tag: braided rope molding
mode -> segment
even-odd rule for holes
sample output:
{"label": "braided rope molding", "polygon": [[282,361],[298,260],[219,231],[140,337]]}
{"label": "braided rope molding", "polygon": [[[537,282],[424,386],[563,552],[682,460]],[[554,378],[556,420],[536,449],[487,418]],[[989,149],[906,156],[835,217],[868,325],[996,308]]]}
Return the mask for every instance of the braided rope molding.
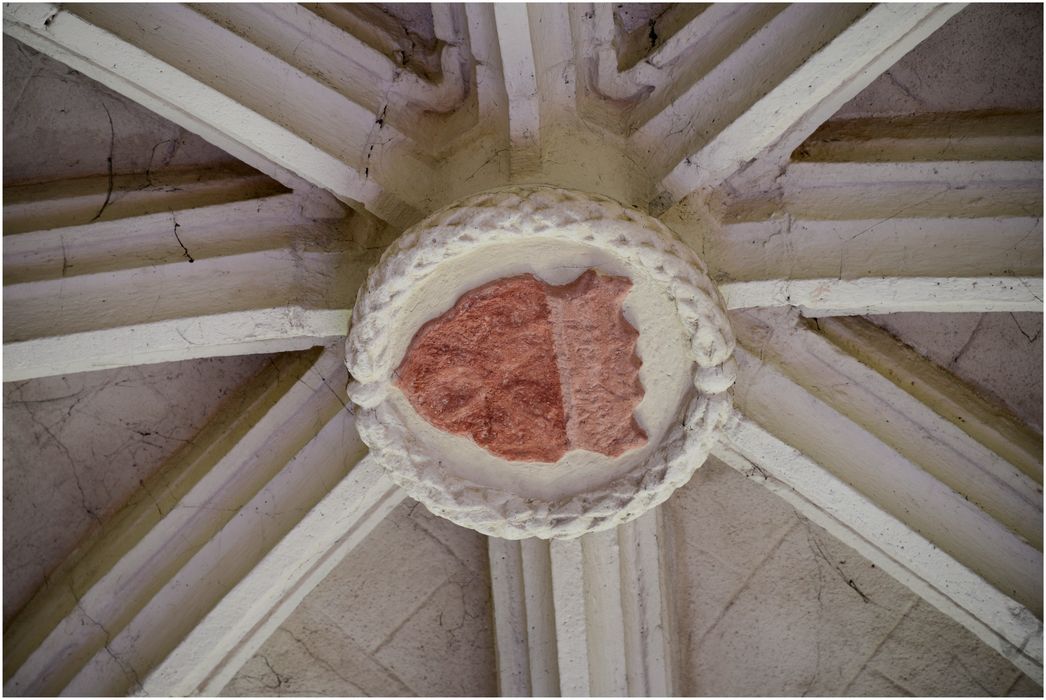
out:
{"label": "braided rope molding", "polygon": [[[348,394],[356,405],[359,434],[395,482],[436,514],[490,536],[506,538],[571,538],[624,523],[666,500],[674,490],[685,484],[706,459],[721,426],[732,414],[731,390],[736,374],[735,341],[722,300],[702,261],[658,220],[599,195],[545,186],[525,186],[501,188],[472,196],[440,210],[405,232],[384,254],[357,298],[346,348],[346,364],[354,380]],[[641,268],[668,294],[690,339],[691,355],[697,366],[692,380],[696,389],[682,415],[647,458],[624,475],[596,489],[554,501],[527,498],[452,475],[396,418],[386,400],[394,365],[388,351],[388,329],[393,327],[408,292],[449,259],[474,251],[478,243],[501,243],[538,237],[600,247]]]}

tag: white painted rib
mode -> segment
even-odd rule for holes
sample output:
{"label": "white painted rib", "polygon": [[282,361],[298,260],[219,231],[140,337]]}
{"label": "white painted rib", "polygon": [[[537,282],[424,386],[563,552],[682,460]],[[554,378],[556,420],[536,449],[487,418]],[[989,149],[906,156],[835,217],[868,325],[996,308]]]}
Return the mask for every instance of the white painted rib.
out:
{"label": "white painted rib", "polygon": [[234,673],[238,666],[322,576],[401,498],[375,465],[354,468],[364,451],[346,405],[343,351],[339,346],[298,356],[282,356],[245,387],[200,434],[143,488],[92,541],[71,557],[9,627],[5,660],[5,691],[12,694],[118,695],[143,688],[162,694],[192,693],[198,684]]}
{"label": "white painted rib", "polygon": [[807,517],[881,568],[925,600],[957,621],[1033,678],[1042,678],[1042,624],[1034,614],[1005,595],[841,479],[752,420],[743,417],[735,422],[713,454],[746,476],[765,485]]}
{"label": "white painted rib", "polygon": [[[284,176],[290,172],[394,224],[403,226],[419,218],[416,207],[424,198],[429,168],[416,158],[385,159],[396,163],[397,171],[370,172],[368,160],[374,155],[366,138],[378,116],[354,104],[274,56],[258,49],[184,6],[143,5],[130,15],[114,5],[57,8],[44,21],[20,11],[20,6],[5,6],[4,32],[62,62],[195,133],[239,159],[292,187],[299,183]],[[260,83],[242,72],[260,67],[274,72],[281,79]],[[401,149],[411,150],[402,139],[393,139],[378,151]],[[155,20],[166,26],[166,32],[146,32]],[[259,63],[244,60],[241,52],[256,53]],[[299,110],[300,104],[310,104],[311,110]]]}
{"label": "white painted rib", "polygon": [[668,620],[671,616],[662,580],[659,512],[652,511],[616,529],[592,533],[575,540],[491,540],[490,545],[500,690],[502,695],[561,696],[669,696],[675,687]]}

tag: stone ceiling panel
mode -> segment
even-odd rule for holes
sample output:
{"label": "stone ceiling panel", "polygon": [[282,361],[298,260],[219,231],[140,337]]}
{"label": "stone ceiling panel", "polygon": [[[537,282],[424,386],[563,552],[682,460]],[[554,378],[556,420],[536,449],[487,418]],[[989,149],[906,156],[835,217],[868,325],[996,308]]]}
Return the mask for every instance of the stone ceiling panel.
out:
{"label": "stone ceiling panel", "polygon": [[269,362],[270,355],[253,355],[159,364],[4,383],[3,426],[3,471],[4,625],[29,599],[36,589],[86,535],[107,519],[178,449],[190,442],[223,401],[236,388]]}
{"label": "stone ceiling panel", "polygon": [[926,604],[887,574],[757,484],[712,457],[666,506],[676,570],[671,580],[678,620],[675,637],[683,655],[682,695],[821,695],[967,695],[1042,694],[1012,664],[942,613]]}
{"label": "stone ceiling panel", "polygon": [[108,173],[108,159],[112,157],[112,172],[116,175],[164,171],[168,169],[226,167],[236,165],[238,161],[206,141],[66,66],[5,35],[4,40],[3,169],[4,185],[104,175]]}
{"label": "stone ceiling panel", "polygon": [[888,331],[929,359],[972,385],[992,399],[1005,405],[1024,421],[1041,432],[1043,425],[1043,375],[1042,368],[1043,346],[1043,315],[1034,313],[935,314],[912,313],[868,317],[872,322]]}
{"label": "stone ceiling panel", "polygon": [[223,689],[222,696],[264,696],[294,694],[337,696],[360,695],[391,696],[497,696],[486,537],[431,515],[422,505],[409,499],[400,506],[316,588]]}
{"label": "stone ceiling panel", "polygon": [[833,119],[898,115],[916,113],[980,110],[1041,110],[1043,102],[1043,7],[1039,4],[998,3],[973,3],[963,10],[840,109]]}
{"label": "stone ceiling panel", "polygon": [[[150,22],[117,7],[4,6],[11,30],[207,136],[296,191],[213,214],[257,233],[253,219],[224,211],[264,213],[271,225],[299,231],[302,217],[330,236],[320,240],[371,251],[374,259],[401,227],[460,195],[511,182],[547,181],[646,205],[655,194],[669,210],[663,219],[722,274],[717,253],[690,229],[720,229],[769,260],[793,268],[785,279],[770,265],[762,283],[771,293],[733,306],[805,307],[788,282],[850,284],[865,295],[822,314],[861,313],[1042,430],[1042,313],[979,313],[999,308],[976,279],[1021,275],[1038,285],[1024,307],[1041,311],[1041,130],[987,130],[956,164],[965,133],[929,140],[935,160],[905,169],[908,143],[866,161],[868,153],[843,140],[836,161],[788,164],[788,154],[836,109],[834,120],[972,110],[1042,110],[1042,8],[1034,5],[860,6],[617,5],[586,12],[557,5],[143,6]],[[667,579],[675,599],[683,694],[1041,694],[1041,621],[1021,646],[996,647],[1036,655],[1039,677],[1028,678],[981,640],[787,504],[713,458],[665,507],[675,569]],[[487,539],[430,514],[408,499],[336,567],[351,544],[312,553],[332,562],[288,583],[292,595],[241,618],[258,639],[180,637],[168,678],[192,655],[240,649],[227,669],[186,662],[226,695],[492,695],[498,692]],[[50,571],[178,448],[193,439],[224,397],[266,363],[267,355],[172,363],[4,384],[4,626]],[[238,259],[215,288],[193,230],[148,174],[160,170],[228,168],[240,161],[171,122],[7,36],[4,39],[4,185],[92,177],[100,211],[108,175],[140,177],[172,215],[174,255],[140,263],[141,268],[202,272],[178,287],[208,298],[240,300],[246,283],[272,288],[271,269],[303,284],[278,301],[322,295],[323,332],[301,332],[305,342],[335,336],[339,347],[366,260],[333,247],[313,266],[302,264],[302,240],[270,250],[212,248],[213,258]],[[119,621],[127,600],[119,599],[90,664],[53,673],[76,673],[83,684],[62,687],[103,688],[91,673],[141,675],[150,687],[204,687],[197,678],[163,686],[149,653],[134,656],[188,617],[183,607],[173,625],[142,613],[133,626]],[[19,265],[12,243],[29,240],[26,256],[48,256],[57,314],[85,278],[102,279],[108,269],[67,266],[65,231],[41,224],[6,240],[5,267]],[[243,528],[239,549],[312,541],[324,509],[300,504],[301,523],[282,511],[278,536]],[[804,212],[776,211],[770,222],[748,220],[749,200],[776,193],[746,188],[770,169],[774,184]],[[930,287],[929,297],[954,306],[903,306],[927,275],[975,279],[958,301]],[[361,210],[359,230],[332,224],[298,174]],[[241,578],[199,567],[185,595],[204,600],[200,589],[225,578],[223,585],[256,584],[273,573],[278,556]],[[743,216],[732,224],[705,210],[701,188],[739,189]],[[344,387],[302,384],[357,438]],[[327,430],[309,441],[316,455],[344,449],[345,434]],[[240,556],[227,540],[208,539],[200,557]],[[237,333],[255,337],[258,323],[207,331],[221,344]],[[244,591],[211,593],[231,619]],[[186,310],[184,330],[215,314],[207,304]],[[899,308],[962,308],[967,314],[894,314]],[[971,246],[986,231],[1010,237],[1005,245]],[[51,335],[59,325],[38,310],[29,314]],[[797,425],[811,420],[803,411],[775,410]],[[79,241],[89,248],[98,229],[84,225]],[[1016,162],[996,163],[1000,150],[1020,151]],[[600,17],[600,44],[590,43],[593,16]],[[93,306],[81,318],[112,318]],[[371,231],[370,213],[391,224]],[[301,417],[293,400],[275,407]],[[982,229],[978,218],[1009,216]],[[200,226],[221,243],[221,227]],[[276,325],[295,325],[297,308]],[[939,250],[959,250],[962,266]]]}

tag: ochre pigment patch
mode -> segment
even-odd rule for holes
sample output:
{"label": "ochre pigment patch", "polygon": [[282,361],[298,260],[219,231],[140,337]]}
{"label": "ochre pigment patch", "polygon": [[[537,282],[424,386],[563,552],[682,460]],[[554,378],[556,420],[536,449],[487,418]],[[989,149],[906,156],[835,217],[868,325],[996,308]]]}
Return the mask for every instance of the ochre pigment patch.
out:
{"label": "ochre pigment patch", "polygon": [[467,436],[492,453],[507,460],[555,462],[571,449],[585,449],[613,456],[646,443],[646,437],[632,415],[644,392],[637,375],[641,364],[635,353],[636,331],[624,318],[620,307],[632,284],[627,278],[602,276],[591,269],[570,284],[553,287],[528,274],[494,281],[465,293],[449,311],[424,325],[416,334],[396,375],[396,383],[420,415],[440,429]]}

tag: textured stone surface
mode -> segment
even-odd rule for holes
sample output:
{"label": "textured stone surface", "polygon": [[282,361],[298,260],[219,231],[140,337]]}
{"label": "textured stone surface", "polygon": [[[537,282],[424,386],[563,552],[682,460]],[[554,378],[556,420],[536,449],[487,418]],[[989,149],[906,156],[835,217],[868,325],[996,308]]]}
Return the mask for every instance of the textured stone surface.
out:
{"label": "textured stone surface", "polygon": [[674,555],[671,583],[677,621],[676,638],[682,657],[682,696],[707,696],[857,696],[1037,694],[1042,690],[999,654],[949,617],[917,598],[913,593],[824,530],[804,518],[768,490],[713,458],[665,506]]}
{"label": "textured stone surface", "polygon": [[[973,5],[920,46],[855,101],[852,116],[1025,105],[1041,109],[1042,100],[1041,5]],[[765,580],[754,574],[767,551],[774,548],[787,531],[787,518],[770,503],[782,503],[753,483],[751,492],[740,487],[747,482],[727,470],[720,489],[710,490],[711,465],[699,471],[694,484],[680,492],[670,503],[688,502],[690,506],[683,511],[689,524],[688,533],[694,537],[686,551],[691,552],[690,573],[704,575],[686,590],[695,603],[693,615],[705,629],[710,626],[750,576],[758,577],[756,592],[766,599]],[[24,62],[14,83],[5,79],[5,90],[15,97],[5,101],[5,124],[9,106],[19,114],[20,124],[40,126],[45,138],[36,141],[26,136],[30,128],[5,129],[5,140],[23,148],[22,155],[4,159],[18,177],[34,178],[69,173],[103,174],[110,145],[110,131],[101,102],[90,96],[71,108],[59,100],[70,93],[68,81],[52,76],[37,63]],[[347,643],[344,656],[333,656],[323,626],[312,627],[317,617],[302,615],[301,626],[319,630],[316,637],[285,657],[253,658],[247,675],[256,676],[271,689],[257,694],[313,694],[354,695],[366,692],[377,694],[401,694],[399,684],[364,672],[362,667],[348,667],[354,652]],[[489,636],[473,635],[472,619],[466,615],[465,627],[452,633],[457,640],[473,639],[477,651],[469,655],[459,648],[444,654],[442,637],[409,638],[411,631],[427,629],[420,621],[404,625],[381,653],[397,648],[425,647],[434,666],[444,658],[444,687],[432,682],[425,690],[433,692],[469,681],[470,672],[493,658],[489,648],[483,651],[483,644],[490,644]],[[758,671],[767,663],[785,657],[778,685],[768,684],[779,693],[790,674],[797,674],[801,663],[810,663],[815,647],[767,648],[733,644],[723,672],[742,676],[746,670]],[[139,162],[157,167],[167,160],[175,144],[161,141],[168,138],[181,139],[176,131],[143,141],[145,148],[131,148],[121,106],[114,110],[111,99],[120,99],[114,94],[104,96],[115,123],[115,158],[120,173],[122,154],[139,158]],[[390,597],[410,583],[398,566],[380,567],[392,546],[384,542],[372,546],[368,559],[351,558],[347,566],[357,570],[357,583],[380,590],[382,584]],[[897,695],[909,692],[890,679],[890,675],[917,688],[911,666],[892,671],[885,655],[874,664],[869,664],[846,690],[847,695]],[[73,482],[55,477],[49,469],[65,463],[52,440],[42,439],[24,445],[31,453],[40,492],[59,486],[77,504]],[[871,606],[847,588],[822,559],[817,569],[830,575],[826,582],[847,596],[827,597],[826,607],[791,624],[811,625],[840,614],[833,605]],[[732,615],[717,628],[728,641],[747,625],[773,625],[780,612],[773,607],[775,591],[762,610],[746,606],[749,597],[735,604],[745,606],[749,614]],[[957,369],[984,370],[970,361],[977,355],[998,357],[1010,346],[1006,337],[985,333],[983,328],[954,365]],[[201,395],[185,383],[162,389],[165,395],[159,402],[167,409],[198,401]],[[110,429],[99,425],[99,429],[60,431],[62,443],[76,454],[87,454],[87,437]],[[968,329],[956,313],[941,320],[941,330],[966,329],[944,361],[945,365],[960,351],[978,317],[970,313],[972,322]],[[826,638],[829,645],[848,650],[866,630],[856,625]],[[799,547],[791,550],[798,558],[772,559],[775,567],[786,561],[801,572],[812,572],[807,557],[813,555]],[[136,416],[142,430],[158,428],[167,435],[188,436],[179,427],[176,433],[145,412]],[[1006,693],[1041,696],[1041,688],[1022,675]],[[83,484],[88,493],[107,484],[108,472],[91,471]],[[1021,339],[1027,359],[1041,363],[1043,342]],[[459,620],[457,608],[452,615],[432,615],[432,625],[443,629],[456,626]],[[477,183],[505,166],[503,158],[495,158],[475,177]],[[22,81],[34,70],[36,83],[49,85],[48,91],[31,87],[17,100]],[[1014,371],[1007,375],[1015,383],[1037,378],[1041,390],[1041,368],[1037,364],[1033,375]],[[43,518],[18,518],[10,516],[20,531],[38,528]],[[693,667],[692,675],[718,673],[715,664],[705,664],[698,671],[693,653],[685,661]],[[572,130],[551,145],[566,145],[585,136]],[[332,685],[289,683],[287,677],[311,677]],[[370,601],[342,596],[342,604],[364,609]],[[412,557],[438,557],[434,550],[408,549]],[[1026,325],[1022,313],[1015,316],[1029,336],[1036,337],[1036,328]],[[612,168],[597,170],[598,182],[612,179]],[[929,633],[913,636],[924,644],[936,644]],[[187,149],[182,143],[170,165],[176,165]],[[937,649],[938,662],[947,658],[946,645]],[[962,692],[986,694],[971,683]],[[1038,89],[1025,89],[1028,76],[1035,79]],[[433,594],[432,603],[443,601],[443,592]],[[298,644],[289,634],[280,633],[287,643]],[[816,590],[807,577],[807,596]],[[29,172],[33,167],[48,168],[47,173]],[[930,692],[948,692],[955,689],[950,685]],[[710,679],[706,687],[727,687]],[[1014,18],[1009,21],[998,21],[997,13]],[[982,48],[975,53],[965,49],[971,44]],[[683,590],[687,578],[680,579],[676,590]],[[478,557],[484,550],[476,546],[471,554]],[[546,147],[546,152],[563,154],[561,150]],[[442,541],[457,554],[455,543]],[[1030,42],[1015,40],[1021,36],[1030,36]],[[45,415],[45,421],[54,429],[53,420]],[[412,660],[406,655],[401,662],[406,666]],[[88,517],[80,508],[69,510]],[[779,606],[794,601],[783,597]],[[351,683],[342,681],[338,675],[353,679]],[[793,683],[790,687],[806,688],[805,684]],[[1032,14],[1030,20],[1018,17],[1023,14]],[[1037,409],[1041,417],[1041,391]],[[410,601],[403,606],[407,611],[413,607]],[[418,664],[418,671],[426,667],[425,661]],[[805,584],[795,584],[791,575],[787,586]],[[9,40],[5,36],[5,59]],[[425,512],[418,507],[414,517]],[[720,533],[727,535],[723,540],[715,537]],[[905,626],[916,617],[910,614]],[[5,67],[17,65],[5,60]],[[271,671],[269,660],[279,673]],[[938,341],[931,339],[930,350]],[[538,86],[553,85],[550,80]],[[921,619],[923,624],[938,624]],[[949,69],[945,75],[938,67]],[[135,452],[135,442],[128,451]],[[428,606],[421,609],[430,615]]]}
{"label": "textured stone surface", "polygon": [[4,623],[25,604],[47,576],[80,541],[115,512],[177,449],[191,442],[225,398],[270,360],[270,354],[167,363],[5,383],[3,411],[4,503],[3,519]]}
{"label": "textured stone surface", "polygon": [[566,422],[552,336],[549,308],[543,283],[528,275],[495,281],[464,294],[450,311],[420,328],[398,370],[398,383],[420,415],[441,429],[468,436],[490,452],[508,459],[556,462],[567,450]]}
{"label": "textured stone surface", "polygon": [[1026,423],[1041,431],[1043,424],[1043,376],[1042,367],[1043,345],[1043,315],[1039,313],[1000,313],[939,314],[909,313],[869,316],[869,320],[888,331],[921,354],[971,385],[987,398],[1006,406]]}
{"label": "textured stone surface", "polygon": [[[364,441],[395,483],[442,516],[496,538],[571,537],[621,524],[659,503],[690,478],[717,440],[717,431],[732,409],[734,339],[723,303],[699,258],[658,220],[604,196],[556,187],[530,184],[503,188],[467,197],[430,215],[394,242],[358,296],[346,348],[346,364],[354,379],[348,394],[363,410],[357,414],[357,427]],[[512,464],[461,436],[438,429],[410,406],[408,397],[395,386],[397,367],[418,327],[443,312],[467,290],[489,281],[499,271],[488,268],[495,257],[502,275],[525,271],[559,283],[576,277],[578,271],[595,267],[630,279],[634,285],[627,297],[626,316],[640,331],[635,345],[643,360],[644,399],[636,406],[636,420],[657,439],[657,448],[632,449],[609,463],[601,453],[573,449],[558,462],[562,469],[533,468],[535,463]]]}
{"label": "textured stone surface", "polygon": [[645,443],[646,437],[632,415],[644,392],[637,376],[641,364],[634,351],[638,333],[624,318],[620,307],[632,284],[627,278],[600,275],[591,269],[569,284],[551,287],[529,274],[497,280],[465,293],[449,311],[419,329],[397,373],[397,382],[419,414],[443,430],[468,436],[492,453],[510,460],[555,462],[570,449],[585,449],[613,456]]}
{"label": "textured stone surface", "polygon": [[224,696],[320,695],[325,696],[492,696],[497,695],[486,538],[430,514],[425,508],[410,500],[401,505],[328,575],[221,691]]}
{"label": "textured stone surface", "polygon": [[1043,7],[1038,3],[973,3],[961,11],[843,106],[833,119],[935,112],[959,112],[969,110],[1015,109],[1041,109],[1043,92]]}
{"label": "textured stone surface", "polygon": [[639,332],[622,316],[621,305],[632,285],[627,278],[600,276],[590,270],[570,284],[548,288],[548,295],[556,352],[567,411],[567,435],[569,446],[615,456],[646,443],[646,435],[633,418],[633,410],[644,395],[638,376],[641,363],[634,351]]}
{"label": "textured stone surface", "polygon": [[237,163],[234,158],[195,135],[62,64],[5,35],[3,41],[4,70],[3,87],[3,176],[5,185],[100,175],[108,173],[108,158],[112,157],[112,170],[115,174],[152,172],[189,167],[220,167]]}

